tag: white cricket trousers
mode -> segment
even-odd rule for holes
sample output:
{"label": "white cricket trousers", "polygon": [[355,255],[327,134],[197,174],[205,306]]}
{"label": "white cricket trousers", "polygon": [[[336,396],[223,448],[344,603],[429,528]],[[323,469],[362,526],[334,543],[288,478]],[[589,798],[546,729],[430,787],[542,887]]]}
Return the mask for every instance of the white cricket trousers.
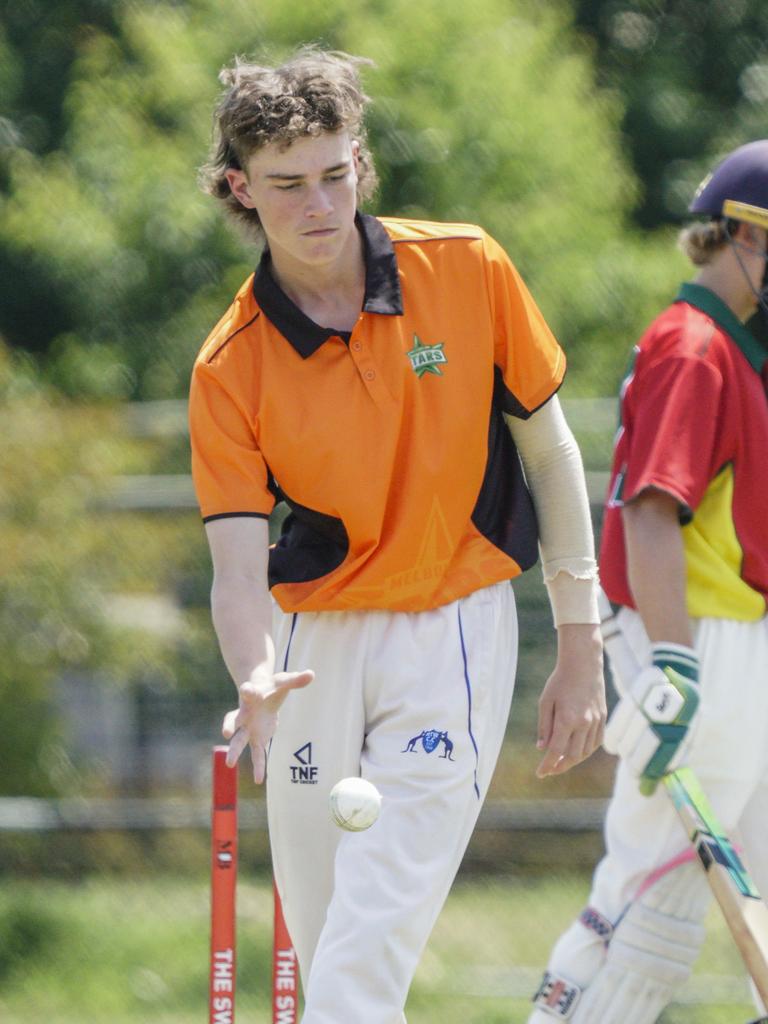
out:
{"label": "white cricket trousers", "polygon": [[[649,798],[640,793],[637,779],[620,760],[605,823],[606,853],[595,870],[588,906],[617,928],[613,941],[620,939],[618,959],[611,962],[604,931],[578,919],[560,936],[550,956],[548,971],[586,991],[586,1000],[577,1004],[572,1020],[585,1024],[602,1024],[587,1008],[591,985],[601,1007],[598,1016],[609,1020],[647,1024],[656,1021],[698,954],[710,893],[703,873],[691,855],[691,846],[663,783]],[[743,848],[744,859],[760,890],[768,893],[768,864],[764,855],[768,838],[768,619],[750,623],[716,619],[694,620],[695,645],[700,661],[701,710],[687,762],[696,773],[722,825]],[[650,644],[638,613],[622,607],[616,619],[639,664],[650,664]],[[529,1017],[529,1024],[565,1018],[539,1008]],[[620,679],[621,687],[626,690],[633,680]],[[621,930],[626,921],[633,921],[630,931]],[[641,913],[632,917],[639,904]]]}
{"label": "white cricket trousers", "polygon": [[[768,864],[765,853],[768,836],[768,618],[749,623],[718,619],[695,619],[695,645],[700,661],[701,713],[687,763],[694,770],[721,824],[743,847],[747,865],[761,891],[768,892]],[[688,847],[687,839],[663,784],[650,798],[640,794],[636,779],[620,761],[605,824],[607,854],[596,869],[590,903],[615,922],[652,872],[662,868]],[[617,615],[623,633],[641,663],[649,661],[649,643],[638,614],[623,607]]]}
{"label": "white cricket trousers", "polygon": [[[303,1024],[401,1024],[407,995],[418,961],[459,867],[489,785],[505,732],[514,684],[518,642],[516,613],[512,585],[505,581],[440,608],[422,613],[367,611],[285,614],[276,609],[274,629],[278,669],[314,669],[316,678],[308,687],[288,694],[270,750],[267,773],[268,818],[275,875],[289,931],[297,953],[305,998]],[[360,775],[373,783],[384,797],[380,817],[368,831],[345,833],[331,822],[328,805],[329,790],[340,778]]]}

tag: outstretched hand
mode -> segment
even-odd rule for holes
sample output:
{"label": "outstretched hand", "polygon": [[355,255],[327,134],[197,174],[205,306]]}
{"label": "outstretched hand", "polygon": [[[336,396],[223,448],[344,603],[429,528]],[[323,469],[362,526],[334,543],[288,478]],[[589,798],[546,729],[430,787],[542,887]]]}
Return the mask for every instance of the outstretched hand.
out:
{"label": "outstretched hand", "polygon": [[276,673],[263,680],[248,681],[239,687],[239,707],[227,713],[224,718],[222,732],[229,745],[226,762],[231,767],[235,765],[246,747],[250,745],[254,776],[254,780],[258,785],[264,781],[267,747],[277,727],[278,712],[289,691],[307,686],[313,679],[315,674],[310,670]]}
{"label": "outstretched hand", "polygon": [[535,772],[539,778],[565,772],[591,755],[602,741],[606,715],[606,702],[602,663],[602,650],[598,627],[587,625],[560,626],[558,661],[542,692],[539,702],[538,733],[537,748],[546,752]]}

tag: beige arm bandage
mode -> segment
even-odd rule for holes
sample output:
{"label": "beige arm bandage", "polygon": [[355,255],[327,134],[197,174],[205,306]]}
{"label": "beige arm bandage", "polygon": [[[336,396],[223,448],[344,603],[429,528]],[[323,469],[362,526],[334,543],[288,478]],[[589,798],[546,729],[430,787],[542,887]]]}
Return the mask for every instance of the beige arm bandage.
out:
{"label": "beige arm bandage", "polygon": [[553,397],[527,420],[504,415],[521,459],[538,517],[542,566],[556,627],[568,623],[599,623],[597,602],[598,580],[590,511],[580,451],[565,418],[557,396]]}

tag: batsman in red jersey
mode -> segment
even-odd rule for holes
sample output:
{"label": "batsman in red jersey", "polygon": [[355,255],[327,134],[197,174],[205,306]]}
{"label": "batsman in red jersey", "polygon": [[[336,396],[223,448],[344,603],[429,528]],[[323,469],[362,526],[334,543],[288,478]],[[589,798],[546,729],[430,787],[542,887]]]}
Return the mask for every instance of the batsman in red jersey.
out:
{"label": "batsman in red jersey", "polygon": [[766,315],[766,248],[768,236],[768,139],[734,150],[702,183],[689,210],[705,219],[682,231],[681,246],[699,271],[640,338],[621,392],[621,413],[605,515],[600,562],[601,580],[625,639],[643,668],[635,679],[619,679],[622,696],[608,723],[604,746],[621,758],[606,822],[606,855],[596,869],[588,907],[555,945],[529,1024],[569,1019],[573,1024],[653,1024],[689,976],[704,937],[703,923],[710,897],[703,871],[690,859],[686,836],[659,779],[684,763],[694,769],[726,830],[741,839],[747,864],[762,893],[768,892],[768,867],[764,854],[768,828],[768,533],[766,514],[768,491],[768,350],[745,325],[757,312]]}

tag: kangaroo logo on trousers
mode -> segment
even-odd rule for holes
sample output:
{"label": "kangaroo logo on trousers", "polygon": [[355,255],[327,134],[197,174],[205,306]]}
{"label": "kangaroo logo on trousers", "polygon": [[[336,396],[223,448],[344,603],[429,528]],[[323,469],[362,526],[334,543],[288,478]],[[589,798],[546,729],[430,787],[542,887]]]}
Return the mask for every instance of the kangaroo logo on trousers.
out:
{"label": "kangaroo logo on trousers", "polygon": [[418,753],[416,747],[420,740],[422,747],[427,754],[431,754],[441,742],[444,748],[443,752],[438,756],[451,760],[455,760],[452,755],[454,744],[450,739],[447,731],[433,730],[422,730],[422,732],[409,740],[406,746],[401,752],[403,753],[407,752]]}

